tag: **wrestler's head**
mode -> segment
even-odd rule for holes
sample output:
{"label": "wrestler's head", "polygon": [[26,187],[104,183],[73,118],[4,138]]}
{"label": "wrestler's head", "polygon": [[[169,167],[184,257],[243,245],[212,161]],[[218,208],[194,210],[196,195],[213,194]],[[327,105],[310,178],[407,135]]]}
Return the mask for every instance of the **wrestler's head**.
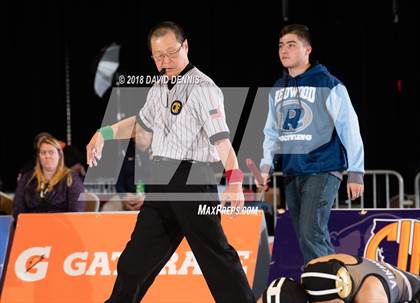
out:
{"label": "wrestler's head", "polygon": [[352,281],[349,273],[344,263],[336,259],[332,259],[326,262],[319,262],[307,265],[301,277],[303,287],[309,295],[311,302],[319,302],[336,300],[338,302],[346,302],[350,301],[350,296],[352,289]]}
{"label": "wrestler's head", "polygon": [[306,303],[310,301],[306,293],[300,284],[289,278],[282,277],[272,281],[263,293],[262,298],[262,303]]}

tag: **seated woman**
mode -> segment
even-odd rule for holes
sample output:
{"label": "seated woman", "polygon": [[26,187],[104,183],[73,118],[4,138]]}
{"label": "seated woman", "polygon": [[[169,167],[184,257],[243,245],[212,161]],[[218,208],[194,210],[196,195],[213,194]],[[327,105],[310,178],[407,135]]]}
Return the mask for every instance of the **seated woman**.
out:
{"label": "seated woman", "polygon": [[[275,302],[300,302],[304,303],[308,302],[325,303],[420,303],[420,277],[409,272],[403,271],[387,263],[374,261],[363,257],[356,257],[345,254],[334,254],[317,258],[312,260],[307,264],[301,277],[301,285],[295,282],[281,285],[281,280],[286,278],[275,279],[265,290],[261,299],[264,303]],[[282,301],[282,298],[297,297],[297,293],[302,297],[298,300]],[[303,298],[301,294],[301,290],[306,291],[308,298]],[[275,301],[278,297],[281,301]]]}
{"label": "seated woman", "polygon": [[21,213],[79,212],[84,210],[84,205],[82,201],[78,201],[79,196],[84,190],[82,182],[78,174],[73,172],[64,165],[64,160],[63,151],[58,140],[50,136],[45,136],[38,142],[35,168],[23,174],[18,183],[13,204],[13,214],[15,218]]}

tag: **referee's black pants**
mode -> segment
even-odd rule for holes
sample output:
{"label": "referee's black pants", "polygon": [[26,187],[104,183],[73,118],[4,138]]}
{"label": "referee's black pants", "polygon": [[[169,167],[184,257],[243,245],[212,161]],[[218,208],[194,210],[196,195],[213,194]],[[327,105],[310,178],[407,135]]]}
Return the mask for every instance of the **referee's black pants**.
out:
{"label": "referee's black pants", "polygon": [[[130,239],[120,257],[117,266],[118,274],[111,297],[105,303],[136,303],[141,300],[156,277],[175,251],[185,236],[199,264],[205,279],[216,302],[241,303],[256,302],[251,290],[237,253],[233,247],[229,245],[222,228],[219,215],[198,215],[198,208],[200,204],[217,205],[217,187],[213,185],[185,185],[191,166],[190,162],[182,161],[167,186],[149,186],[149,191],[163,193],[177,193],[188,192],[213,193],[215,200],[208,202],[181,201],[167,202],[148,201],[146,196],[146,200],[139,213],[135,227]],[[209,180],[213,177],[210,167],[204,164],[194,164],[197,177]],[[168,166],[165,162],[154,163],[154,170],[161,174],[166,173],[162,166]]]}

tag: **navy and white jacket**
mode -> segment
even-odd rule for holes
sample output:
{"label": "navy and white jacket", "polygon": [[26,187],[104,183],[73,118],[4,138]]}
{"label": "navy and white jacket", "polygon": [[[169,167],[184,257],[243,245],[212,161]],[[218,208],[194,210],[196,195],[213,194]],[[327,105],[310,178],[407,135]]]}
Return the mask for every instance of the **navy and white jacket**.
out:
{"label": "navy and white jacket", "polygon": [[280,155],[281,169],[284,174],[294,176],[315,174],[323,172],[340,172],[348,170],[349,174],[349,182],[363,183],[362,178],[364,171],[364,150],[357,117],[345,87],[340,81],[329,73],[325,66],[318,64],[294,78],[286,74],[276,82],[269,95],[269,111],[264,130],[265,139],[263,144],[264,156],[259,166],[266,171],[268,167],[273,167],[273,159],[275,155]]}

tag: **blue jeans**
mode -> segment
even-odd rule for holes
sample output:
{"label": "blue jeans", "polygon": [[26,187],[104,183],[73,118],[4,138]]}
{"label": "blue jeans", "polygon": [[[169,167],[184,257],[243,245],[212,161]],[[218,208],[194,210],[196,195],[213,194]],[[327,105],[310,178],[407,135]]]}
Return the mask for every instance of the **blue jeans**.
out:
{"label": "blue jeans", "polygon": [[285,193],[286,203],[288,208],[304,259],[305,264],[314,258],[334,253],[334,250],[331,243],[328,228],[328,223],[332,205],[341,182],[340,179],[328,173],[321,173],[314,175],[286,177]]}

